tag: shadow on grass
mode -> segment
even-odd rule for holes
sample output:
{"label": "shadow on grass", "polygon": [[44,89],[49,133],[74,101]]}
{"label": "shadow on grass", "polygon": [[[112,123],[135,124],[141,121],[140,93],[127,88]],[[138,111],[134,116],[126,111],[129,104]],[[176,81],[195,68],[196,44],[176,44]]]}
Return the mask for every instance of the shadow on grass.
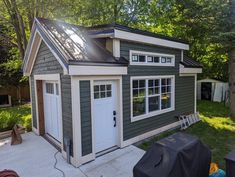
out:
{"label": "shadow on grass", "polygon": [[222,103],[207,101],[198,101],[197,108],[201,114],[207,117],[229,117],[229,108],[223,104]]}

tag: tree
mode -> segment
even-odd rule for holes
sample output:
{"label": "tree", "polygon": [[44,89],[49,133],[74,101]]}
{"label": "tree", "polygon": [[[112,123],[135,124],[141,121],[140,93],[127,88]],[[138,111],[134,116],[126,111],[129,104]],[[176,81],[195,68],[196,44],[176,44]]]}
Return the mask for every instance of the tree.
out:
{"label": "tree", "polygon": [[231,117],[235,118],[235,0],[231,0],[230,3],[229,25],[230,29],[229,32],[225,33],[223,36],[229,45],[228,44],[229,52],[229,88],[230,104]]}
{"label": "tree", "polygon": [[58,14],[62,6],[63,8],[63,3],[65,3],[68,1],[52,0],[47,1],[41,0],[0,0],[0,24],[9,30],[4,33],[4,35],[0,35],[0,40],[5,40],[11,42],[14,46],[16,43],[20,56],[20,58],[23,60],[28,41],[28,40],[33,23],[34,18],[37,17],[45,17],[47,18],[54,17],[53,14],[56,10]]}

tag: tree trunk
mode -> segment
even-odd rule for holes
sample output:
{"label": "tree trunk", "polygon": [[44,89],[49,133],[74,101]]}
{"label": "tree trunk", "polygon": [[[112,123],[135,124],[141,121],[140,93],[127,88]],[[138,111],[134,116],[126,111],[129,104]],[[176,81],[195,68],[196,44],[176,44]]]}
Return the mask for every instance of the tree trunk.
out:
{"label": "tree trunk", "polygon": [[26,50],[27,42],[24,23],[23,19],[18,9],[18,8],[17,4],[15,0],[3,0],[3,1],[5,5],[11,20],[11,24],[13,25],[15,33],[16,33],[17,43],[21,58],[23,61],[25,50]]}
{"label": "tree trunk", "polygon": [[[235,119],[235,48],[234,44],[231,44],[231,49],[229,53],[229,93],[230,105],[230,109],[231,117]],[[230,21],[232,25],[231,28],[230,32],[234,32],[235,30],[235,22],[234,24],[235,16],[235,0],[230,0]]]}
{"label": "tree trunk", "polygon": [[229,56],[229,93],[230,109],[231,117],[234,118],[235,118],[235,49],[234,49],[230,51]]}

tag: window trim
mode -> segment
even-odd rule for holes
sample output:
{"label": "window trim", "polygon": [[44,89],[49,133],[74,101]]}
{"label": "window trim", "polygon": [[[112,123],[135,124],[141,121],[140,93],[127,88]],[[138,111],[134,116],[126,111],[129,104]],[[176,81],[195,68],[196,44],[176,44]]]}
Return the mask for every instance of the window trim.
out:
{"label": "window trim", "polygon": [[[131,122],[133,122],[145,119],[150,118],[154,116],[162,114],[176,110],[175,109],[175,75],[160,75],[158,76],[136,76],[130,77],[130,102]],[[172,80],[172,86],[171,84],[172,90],[171,89],[172,93],[171,102],[172,103],[171,107],[166,109],[149,112],[142,115],[137,116],[133,117],[133,97],[132,86],[133,80],[145,79],[146,80],[157,79],[161,79],[164,78],[171,78]],[[147,100],[146,102],[146,106],[148,110],[148,108],[149,104]],[[146,84],[147,86],[147,81]]]}
{"label": "window trim", "polygon": [[[154,66],[170,66],[174,67],[175,65],[175,55],[169,54],[158,53],[150,52],[140,51],[134,50],[130,50],[129,53],[130,65],[139,65]],[[170,57],[172,58],[172,62],[170,63],[156,63],[152,62],[154,63],[147,62],[147,55],[151,55],[155,56],[155,55],[157,56]],[[145,55],[145,62],[133,62],[132,59],[132,55],[135,54]]]}

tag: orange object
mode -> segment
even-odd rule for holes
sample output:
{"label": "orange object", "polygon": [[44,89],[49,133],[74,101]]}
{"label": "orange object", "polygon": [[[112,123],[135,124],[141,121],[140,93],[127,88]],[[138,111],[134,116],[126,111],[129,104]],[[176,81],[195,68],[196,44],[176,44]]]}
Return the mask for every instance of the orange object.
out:
{"label": "orange object", "polygon": [[214,173],[218,172],[219,168],[217,164],[215,163],[211,163],[210,165],[210,169],[209,173],[210,175]]}

